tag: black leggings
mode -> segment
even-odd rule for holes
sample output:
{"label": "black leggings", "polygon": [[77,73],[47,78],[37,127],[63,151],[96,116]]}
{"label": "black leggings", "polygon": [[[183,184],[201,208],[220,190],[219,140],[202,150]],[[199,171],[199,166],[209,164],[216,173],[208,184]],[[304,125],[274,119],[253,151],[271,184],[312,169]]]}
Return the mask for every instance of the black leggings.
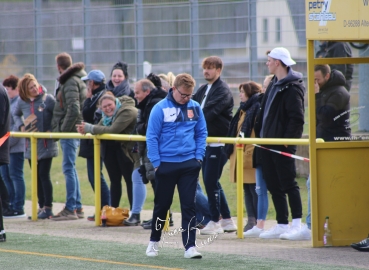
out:
{"label": "black leggings", "polygon": [[[46,158],[37,161],[37,185],[38,199],[39,207],[42,208],[45,206],[50,207],[52,207],[53,195],[53,188],[50,176],[50,172],[53,158]],[[31,161],[29,158],[29,164],[31,167]]]}
{"label": "black leggings", "polygon": [[255,190],[256,184],[252,184],[244,183],[243,185],[245,201],[246,209],[248,218],[249,217],[254,217],[256,220],[257,218],[257,208],[258,198],[257,194]]}
{"label": "black leggings", "polygon": [[120,147],[115,147],[107,146],[105,150],[104,161],[110,180],[111,184],[110,188],[111,200],[111,207],[119,207],[122,194],[122,183],[121,179],[123,175],[126,185],[128,198],[130,206],[130,209],[132,209],[133,196],[132,183],[133,161],[132,163],[129,158],[127,158]]}

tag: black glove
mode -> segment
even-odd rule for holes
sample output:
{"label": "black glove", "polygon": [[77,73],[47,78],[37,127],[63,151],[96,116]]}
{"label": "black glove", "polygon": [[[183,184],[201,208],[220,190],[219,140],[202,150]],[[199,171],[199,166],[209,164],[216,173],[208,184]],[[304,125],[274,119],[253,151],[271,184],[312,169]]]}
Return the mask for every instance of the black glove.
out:
{"label": "black glove", "polygon": [[146,184],[150,181],[146,178],[146,170],[145,165],[141,165],[138,171],[140,173],[142,180],[144,184]]}

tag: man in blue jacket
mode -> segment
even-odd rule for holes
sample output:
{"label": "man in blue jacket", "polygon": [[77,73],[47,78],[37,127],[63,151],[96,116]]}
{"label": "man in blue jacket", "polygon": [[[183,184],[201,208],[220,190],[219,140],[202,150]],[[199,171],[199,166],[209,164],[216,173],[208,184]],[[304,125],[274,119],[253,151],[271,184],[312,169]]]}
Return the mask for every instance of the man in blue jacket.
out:
{"label": "man in blue jacket", "polygon": [[158,256],[158,249],[163,227],[166,219],[167,212],[171,205],[173,197],[174,191],[176,184],[179,193],[182,218],[182,227],[179,229],[182,234],[182,239],[185,250],[184,258],[201,258],[202,256],[196,249],[196,225],[195,200],[197,181],[201,167],[201,163],[204,157],[205,152],[207,132],[205,119],[199,104],[191,99],[192,94],[195,86],[195,81],[190,74],[178,74],[175,80],[173,88],[169,90],[168,96],[154,106],[150,114],[146,136],[147,142],[148,156],[155,169],[155,178],[156,184],[152,228],[149,244],[145,254],[150,257]]}

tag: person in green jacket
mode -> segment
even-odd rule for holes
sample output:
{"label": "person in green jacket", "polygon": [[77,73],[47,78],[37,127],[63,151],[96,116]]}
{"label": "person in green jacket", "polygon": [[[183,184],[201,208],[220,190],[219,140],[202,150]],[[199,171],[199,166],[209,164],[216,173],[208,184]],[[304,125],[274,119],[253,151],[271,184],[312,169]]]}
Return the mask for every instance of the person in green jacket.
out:
{"label": "person in green jacket", "polygon": [[[88,133],[95,134],[132,134],[136,125],[138,111],[135,105],[135,101],[130,97],[125,95],[117,99],[111,92],[108,92],[99,99],[99,106],[102,111],[102,118],[99,123],[95,125],[84,122],[76,126],[79,133],[84,134]],[[134,165],[134,170],[140,166],[138,153],[132,151],[135,142],[125,141],[121,141],[103,140],[101,144],[101,156],[104,161],[111,183],[110,189],[111,201],[111,207],[117,207],[120,205],[120,201],[122,194],[122,182],[124,157],[127,157]]]}
{"label": "person in green jacket", "polygon": [[[75,125],[82,122],[82,113],[83,103],[86,98],[87,89],[86,84],[80,79],[88,74],[84,71],[84,64],[80,62],[72,65],[72,59],[70,55],[64,52],[57,55],[56,60],[57,67],[60,74],[58,81],[59,85],[55,92],[56,102],[54,109],[52,123],[53,132],[77,132]],[[66,203],[64,209],[56,215],[51,218],[55,221],[64,220],[76,220],[79,218],[84,218],[84,214],[81,201],[80,185],[75,165],[77,154],[77,150],[79,146],[79,139],[61,139],[60,143],[63,154],[62,170],[66,181]]]}

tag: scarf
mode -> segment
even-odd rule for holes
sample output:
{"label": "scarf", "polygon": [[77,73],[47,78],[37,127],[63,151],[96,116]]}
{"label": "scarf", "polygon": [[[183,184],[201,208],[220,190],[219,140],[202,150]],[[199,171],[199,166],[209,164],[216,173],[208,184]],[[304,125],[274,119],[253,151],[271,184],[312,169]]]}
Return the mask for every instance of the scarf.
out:
{"label": "scarf", "polygon": [[120,102],[117,97],[116,99],[116,103],[115,101],[116,107],[112,116],[107,116],[103,111],[102,113],[102,117],[103,121],[102,122],[104,126],[111,126],[112,122],[113,122],[114,118],[116,115],[121,106],[121,102]]}
{"label": "scarf", "polygon": [[[240,102],[240,106],[235,115],[231,120],[230,127],[228,132],[227,137],[234,137],[238,136],[237,132],[237,128],[240,117],[241,110],[247,113],[241,126],[241,130],[244,134],[244,138],[248,138],[251,136],[252,130],[254,127],[255,120],[257,112],[260,106],[259,98],[259,94],[255,94],[249,98],[246,102]],[[226,144],[225,149],[228,159],[233,152],[234,148],[234,144]]]}

